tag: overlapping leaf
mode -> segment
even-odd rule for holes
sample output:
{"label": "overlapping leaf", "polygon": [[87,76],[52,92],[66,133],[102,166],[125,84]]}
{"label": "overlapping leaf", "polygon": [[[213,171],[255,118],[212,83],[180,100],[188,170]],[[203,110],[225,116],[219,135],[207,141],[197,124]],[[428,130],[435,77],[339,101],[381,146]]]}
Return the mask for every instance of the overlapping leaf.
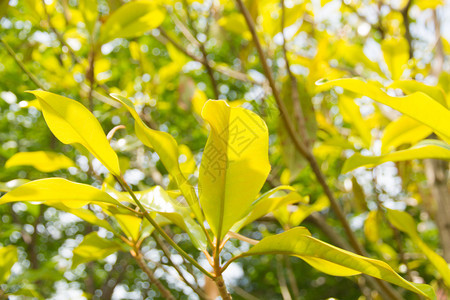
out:
{"label": "overlapping leaf", "polygon": [[341,79],[333,80],[322,83],[318,83],[322,89],[328,88],[332,86],[339,86],[355,93],[369,97],[376,101],[386,105],[430,127],[446,141],[450,142],[450,126],[448,126],[448,120],[450,120],[450,111],[438,102],[424,93],[420,92],[416,92],[403,97],[393,97],[385,93],[378,87],[374,85],[355,78],[349,78],[347,79]]}
{"label": "overlapping leaf", "polygon": [[[257,200],[255,200],[250,209],[250,213],[232,227],[231,231],[237,232],[246,225],[262,217],[271,212],[275,211],[279,208],[286,205],[302,202],[303,203],[307,203],[309,199],[307,197],[303,197],[296,192],[295,193],[295,189],[290,186],[279,186],[261,195]],[[290,191],[288,193],[282,192],[282,190]]]}
{"label": "overlapping leaf", "polygon": [[381,153],[385,154],[401,145],[406,144],[413,145],[427,137],[432,133],[432,129],[413,119],[408,116],[404,115],[394,121],[389,123],[383,131],[383,135],[381,139],[382,146],[381,147]]}
{"label": "overlapping leaf", "polygon": [[119,95],[115,94],[110,95],[125,106],[135,120],[135,128],[136,136],[140,139],[143,144],[152,149],[158,154],[162,162],[169,173],[173,178],[186,199],[189,205],[201,223],[203,219],[198,200],[194,189],[182,173],[180,169],[179,160],[179,147],[175,139],[170,134],[152,129],[145,125],[139,116],[130,100]]}

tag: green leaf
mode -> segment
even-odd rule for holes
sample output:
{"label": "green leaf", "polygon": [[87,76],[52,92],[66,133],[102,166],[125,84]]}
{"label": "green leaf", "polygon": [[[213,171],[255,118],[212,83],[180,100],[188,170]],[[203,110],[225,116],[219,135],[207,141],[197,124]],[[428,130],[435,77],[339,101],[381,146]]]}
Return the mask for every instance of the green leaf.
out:
{"label": "green leaf", "polygon": [[406,144],[413,145],[417,143],[423,139],[427,137],[432,133],[432,129],[413,119],[405,115],[403,115],[394,121],[388,124],[384,130],[381,140],[382,145],[381,148],[381,153],[385,154],[401,145]]}
{"label": "green leaf", "polygon": [[403,38],[388,38],[390,39],[385,39],[381,42],[381,46],[384,58],[385,61],[391,74],[391,79],[396,80],[400,78],[409,59],[409,46],[407,41]]}
{"label": "green leaf", "polygon": [[137,37],[159,26],[165,18],[165,11],[159,7],[156,1],[151,1],[139,0],[129,2],[121,6],[109,16],[105,23],[102,26],[100,30],[100,36],[99,41],[101,45],[116,38],[128,38]]}
{"label": "green leaf", "polygon": [[422,92],[426,94],[432,98],[445,107],[447,107],[447,103],[445,93],[442,88],[434,86],[430,86],[418,81],[414,80],[397,80],[390,84],[387,88],[397,89],[401,89],[406,94],[411,94],[417,92]]}
{"label": "green leaf", "polygon": [[0,284],[6,283],[11,273],[11,269],[13,266],[18,260],[18,254],[17,249],[14,245],[10,245],[5,247],[0,247]]}
{"label": "green leaf", "polygon": [[117,155],[111,147],[100,124],[90,111],[80,103],[74,100],[48,92],[35,90],[30,92],[38,99],[42,109],[44,117],[50,129],[57,138],[64,144],[71,144],[78,143],[82,145],[100,161],[110,172],[116,176],[120,176],[120,172],[119,163]]}
{"label": "green leaf", "polygon": [[[292,186],[279,186],[265,193],[259,197],[255,200],[250,209],[250,213],[232,227],[231,231],[237,232],[246,225],[264,216],[269,213],[274,211],[283,206],[300,202],[307,203],[309,199],[298,194]],[[288,193],[282,191],[282,190],[291,191]]]}
{"label": "green leaf", "polygon": [[72,182],[62,178],[48,178],[32,181],[22,185],[0,198],[0,204],[12,202],[41,202],[51,206],[55,203],[57,204],[61,203],[70,208],[79,208],[90,203],[96,203],[96,202],[120,205],[120,203],[106,193],[89,185]]}
{"label": "green leaf", "polygon": [[10,158],[9,158],[5,164],[6,168],[17,166],[32,166],[36,169],[42,172],[53,172],[57,170],[64,169],[75,166],[75,163],[69,158],[62,154],[53,152],[45,151],[37,151],[33,152],[20,152],[15,154]]}
{"label": "green leaf", "polygon": [[175,139],[168,133],[151,129],[143,122],[134,108],[134,106],[130,100],[117,94],[110,95],[125,106],[135,120],[135,128],[136,136],[140,139],[143,144],[152,149],[158,154],[162,162],[169,173],[171,175],[193,211],[197,219],[202,223],[203,217],[201,212],[199,202],[195,190],[180,170],[179,159],[179,147]]}
{"label": "green leaf", "polygon": [[450,287],[450,269],[447,264],[445,260],[431,249],[423,242],[418,233],[416,229],[416,225],[413,218],[406,212],[402,211],[387,209],[387,216],[390,223],[394,226],[401,231],[405,232],[411,239],[416,246],[427,256],[430,262],[438,271],[441,275],[447,287]]}
{"label": "green leaf", "polygon": [[371,168],[382,163],[390,161],[394,162],[418,159],[433,158],[437,159],[450,160],[450,146],[444,142],[436,140],[425,140],[408,149],[395,152],[379,156],[363,156],[358,153],[356,153],[348,159],[346,160],[342,169],[342,173],[346,173],[359,167],[366,167]]}
{"label": "green leaf", "polygon": [[206,218],[214,235],[220,239],[227,233],[229,229],[247,213],[252,203],[265,181],[270,171],[270,166],[268,156],[268,128],[262,119],[251,111],[238,107],[232,108],[224,101],[209,100],[205,105],[202,112],[202,118],[210,124],[211,130],[203,154],[199,177],[199,189],[200,201]]}
{"label": "green leaf", "polygon": [[450,120],[450,111],[432,98],[422,92],[418,92],[402,97],[394,97],[390,96],[384,92],[378,87],[355,78],[350,78],[346,79],[338,79],[329,81],[322,83],[316,83],[325,89],[334,86],[339,86],[355,93],[369,97],[376,101],[386,105],[428,126],[443,137],[447,142],[450,141],[450,126],[448,126],[448,120]]}
{"label": "green leaf", "polygon": [[73,250],[72,267],[73,268],[77,267],[80,264],[96,260],[100,260],[105,258],[110,255],[122,249],[120,244],[114,241],[105,239],[98,236],[97,232],[92,232],[85,236],[82,242]]}
{"label": "green leaf", "polygon": [[336,247],[316,239],[312,237],[308,231],[302,227],[298,227],[277,235],[266,237],[248,251],[240,255],[240,257],[256,255],[273,254],[284,254],[299,257],[315,268],[325,273],[337,276],[350,276],[362,273],[384,280],[431,299],[437,298],[432,288],[425,284],[418,284],[407,281],[401,277],[387,264],[381,261],[364,257]]}

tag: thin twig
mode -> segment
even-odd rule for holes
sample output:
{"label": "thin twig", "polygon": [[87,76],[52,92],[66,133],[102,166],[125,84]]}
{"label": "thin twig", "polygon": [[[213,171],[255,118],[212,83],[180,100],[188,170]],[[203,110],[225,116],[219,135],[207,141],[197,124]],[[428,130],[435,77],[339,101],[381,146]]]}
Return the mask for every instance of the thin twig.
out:
{"label": "thin twig", "polygon": [[277,266],[277,276],[280,287],[281,292],[283,299],[284,300],[292,300],[292,297],[288,288],[285,275],[283,271],[282,260],[281,254],[276,256]]}
{"label": "thin twig", "polygon": [[150,223],[167,242],[182,256],[199,269],[203,273],[209,277],[214,279],[213,275],[202,267],[199,263],[188,254],[170,238],[170,237],[148,213],[124,179],[121,177],[115,177],[117,181],[122,187],[122,188],[128,192],[141,211],[144,215],[144,216]]}
{"label": "thin twig", "polygon": [[307,131],[306,123],[304,113],[302,110],[298,88],[298,84],[296,79],[290,68],[290,63],[288,57],[286,43],[286,37],[284,33],[285,23],[285,7],[284,0],[280,0],[282,10],[281,21],[281,30],[283,41],[282,47],[286,65],[286,68],[290,81],[292,97],[294,111],[298,124],[298,128],[301,132],[304,143],[308,149],[310,146],[310,140],[309,135]]}
{"label": "thin twig", "polygon": [[[167,258],[170,265],[176,270],[179,275],[188,286],[201,298],[207,299],[206,295],[199,287],[194,285],[187,280],[183,273],[183,272],[179,266],[173,262],[170,251],[158,235],[153,232],[152,235],[158,246],[163,252],[164,254]],[[190,274],[194,277],[196,276],[192,274]]]}
{"label": "thin twig", "polygon": [[134,249],[134,252],[132,249],[131,253],[142,270],[146,273],[148,277],[150,282],[159,290],[161,294],[164,299],[174,300],[176,299],[170,291],[160,282],[158,278],[155,277],[153,273],[148,266],[143,258],[143,256],[139,249]]}
{"label": "thin twig", "polygon": [[[230,77],[241,81],[248,82],[259,85],[260,83],[250,78],[247,74],[234,70],[222,65],[216,65],[213,61],[209,61],[210,65],[212,69],[216,71],[226,75]],[[199,62],[203,64],[203,58],[198,57],[190,52],[171,37],[167,33],[162,27],[157,27],[162,36],[169,42],[178,50],[193,60]]]}
{"label": "thin twig", "polygon": [[34,74],[30,72],[17,55],[14,51],[4,39],[0,37],[0,42],[2,43],[9,54],[15,61],[26,75],[32,80],[35,85],[43,90],[47,90],[45,87]]}
{"label": "thin twig", "polygon": [[214,93],[216,100],[219,96],[219,92],[216,80],[214,77],[214,73],[207,56],[208,56],[206,49],[203,42],[199,41],[196,36],[197,34],[195,27],[193,26],[193,22],[191,18],[189,10],[189,6],[186,0],[183,0],[183,4],[186,11],[188,22],[191,26],[194,31],[195,35],[192,35],[187,27],[175,16],[174,15],[173,19],[178,28],[180,28],[181,32],[184,33],[187,38],[190,37],[189,39],[192,43],[197,45],[201,52],[203,57],[202,63],[205,67],[210,78],[211,83]]}

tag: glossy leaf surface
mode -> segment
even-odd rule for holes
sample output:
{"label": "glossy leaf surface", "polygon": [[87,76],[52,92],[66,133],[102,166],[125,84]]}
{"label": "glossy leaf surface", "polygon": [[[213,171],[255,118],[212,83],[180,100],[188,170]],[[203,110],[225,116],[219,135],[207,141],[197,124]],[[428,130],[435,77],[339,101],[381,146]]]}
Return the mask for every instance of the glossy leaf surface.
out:
{"label": "glossy leaf surface", "polygon": [[82,145],[92,154],[114,175],[120,176],[120,172],[119,163],[117,155],[111,147],[100,124],[91,112],[80,103],[74,100],[48,92],[42,91],[31,91],[31,93],[36,96],[40,103],[45,120],[50,129],[57,138],[64,144],[71,144],[78,143]]}
{"label": "glossy leaf surface", "polygon": [[169,134],[165,132],[155,130],[148,127],[141,119],[139,115],[136,111],[131,101],[126,98],[116,94],[111,97],[113,97],[125,106],[135,120],[135,131],[137,136],[143,144],[152,149],[158,154],[162,162],[169,173],[174,179],[177,185],[195,214],[200,221],[203,219],[198,200],[194,189],[181,171],[179,163],[179,147],[175,139]]}
{"label": "glossy leaf surface", "polygon": [[54,203],[61,203],[70,208],[79,208],[89,203],[94,203],[98,202],[102,203],[119,204],[117,201],[106,193],[89,185],[72,182],[62,178],[48,178],[32,181],[22,185],[0,198],[0,204],[15,202],[40,202],[51,206]]}
{"label": "glossy leaf surface", "polygon": [[426,297],[430,299],[435,299],[435,293],[429,285],[412,283],[402,278],[387,264],[381,261],[364,257],[336,247],[316,239],[312,237],[308,231],[304,228],[298,227],[277,235],[266,237],[242,256],[269,254],[284,254],[299,257],[315,268],[326,273],[337,276],[347,276],[356,275],[362,273],[387,281]]}
{"label": "glossy leaf surface", "polygon": [[211,130],[203,153],[199,178],[199,189],[200,201],[206,218],[215,236],[222,238],[235,223],[240,220],[249,209],[265,181],[270,170],[270,166],[268,158],[268,130],[263,120],[251,111],[241,108],[232,108],[224,101],[209,100],[205,105],[202,112],[203,119],[210,124]]}

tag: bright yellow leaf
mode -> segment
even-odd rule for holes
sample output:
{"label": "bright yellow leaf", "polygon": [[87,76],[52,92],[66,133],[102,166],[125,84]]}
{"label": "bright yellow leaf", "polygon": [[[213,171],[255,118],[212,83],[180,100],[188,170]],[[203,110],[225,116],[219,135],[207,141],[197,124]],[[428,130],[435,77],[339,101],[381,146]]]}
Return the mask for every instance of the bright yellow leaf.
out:
{"label": "bright yellow leaf", "polygon": [[253,201],[257,195],[269,174],[270,168],[268,156],[268,128],[262,119],[251,111],[241,108],[232,108],[224,101],[209,100],[205,105],[202,112],[202,118],[210,124],[211,130],[204,150],[200,168],[199,183],[199,189],[200,201],[206,218],[215,236],[221,239],[235,223],[247,213]]}
{"label": "bright yellow leaf", "polygon": [[70,208],[79,208],[90,203],[94,203],[98,202],[103,203],[107,203],[119,205],[120,203],[118,202],[106,193],[89,185],[72,182],[62,178],[47,178],[29,182],[18,187],[0,198],[0,204],[15,202],[39,202],[44,203],[50,206],[54,203],[61,203]]}
{"label": "bright yellow leaf", "polygon": [[114,175],[120,176],[120,171],[118,157],[110,145],[100,124],[91,112],[80,103],[74,100],[48,92],[35,90],[30,92],[39,100],[43,113],[45,119],[50,129],[57,138],[64,144],[71,144],[78,143],[82,145],[91,153]]}

